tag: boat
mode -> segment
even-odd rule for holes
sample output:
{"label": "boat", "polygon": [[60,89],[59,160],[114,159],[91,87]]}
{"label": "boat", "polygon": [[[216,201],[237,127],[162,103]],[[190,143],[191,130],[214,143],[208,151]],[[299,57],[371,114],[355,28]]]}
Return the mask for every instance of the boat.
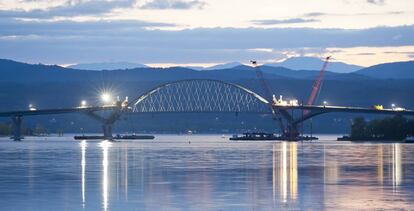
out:
{"label": "boat", "polygon": [[272,140],[284,140],[283,138],[274,134],[270,133],[243,133],[242,136],[236,135],[232,135],[234,136],[230,137],[230,140],[239,141],[239,140],[244,141],[253,141]]}

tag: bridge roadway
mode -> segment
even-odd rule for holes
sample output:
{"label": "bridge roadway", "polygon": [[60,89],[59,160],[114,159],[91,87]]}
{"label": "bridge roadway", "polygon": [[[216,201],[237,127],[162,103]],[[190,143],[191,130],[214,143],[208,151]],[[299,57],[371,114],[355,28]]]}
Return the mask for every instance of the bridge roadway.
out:
{"label": "bridge roadway", "polygon": [[13,130],[14,134],[12,138],[17,142],[23,138],[21,134],[22,117],[25,116],[48,115],[60,114],[77,113],[84,113],[103,123],[104,134],[112,137],[112,125],[115,120],[119,117],[119,112],[112,112],[111,118],[105,118],[101,117],[95,113],[96,111],[109,110],[119,111],[122,110],[122,106],[119,104],[114,105],[84,107],[68,108],[50,109],[30,110],[13,111],[5,112],[0,112],[0,117],[11,117],[13,121]]}
{"label": "bridge roadway", "polygon": [[330,112],[334,112],[355,113],[364,113],[385,114],[393,114],[410,115],[414,115],[414,110],[403,110],[383,109],[381,110],[372,108],[354,107],[337,106],[309,105],[305,105],[291,106],[273,105],[273,108],[278,109],[292,109],[305,110],[322,112],[326,113]]}
{"label": "bridge roadway", "polygon": [[301,110],[305,111],[306,110],[310,112],[303,116],[293,120],[292,124],[298,124],[311,118],[315,116],[327,113],[335,112],[344,113],[358,113],[373,114],[396,115],[400,114],[401,115],[414,116],[414,110],[409,110],[405,109],[405,110],[382,109],[369,108],[357,107],[335,106],[312,105],[296,105],[298,106],[290,105],[285,106],[272,104],[273,109],[290,110]]}
{"label": "bridge roadway", "polygon": [[29,110],[14,111],[4,112],[0,112],[0,117],[6,117],[25,116],[48,115],[59,114],[76,113],[80,113],[84,112],[85,113],[98,111],[103,110],[111,110],[119,108],[119,106],[115,105],[110,105],[106,106],[99,106],[83,107],[69,108],[49,109]]}

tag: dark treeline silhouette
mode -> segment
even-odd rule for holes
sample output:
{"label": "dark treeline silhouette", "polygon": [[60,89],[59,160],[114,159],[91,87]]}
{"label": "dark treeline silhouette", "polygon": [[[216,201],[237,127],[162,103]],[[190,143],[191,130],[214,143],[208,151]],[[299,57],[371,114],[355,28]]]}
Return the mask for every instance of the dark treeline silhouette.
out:
{"label": "dark treeline silhouette", "polygon": [[351,127],[351,139],[354,140],[402,140],[409,136],[414,135],[414,120],[409,120],[404,117],[400,115],[395,115],[397,116],[387,118],[368,121],[361,117],[355,118],[353,123]]}
{"label": "dark treeline silhouette", "polygon": [[12,131],[11,124],[4,123],[0,123],[0,136],[10,135]]}
{"label": "dark treeline silhouette", "polygon": [[[44,126],[41,124],[37,124],[32,128],[31,128],[24,126],[22,128],[22,134],[25,135],[48,135],[49,133],[48,129]],[[0,123],[0,136],[11,136],[13,132],[13,127],[11,123]],[[58,134],[63,133],[57,130],[56,133]]]}

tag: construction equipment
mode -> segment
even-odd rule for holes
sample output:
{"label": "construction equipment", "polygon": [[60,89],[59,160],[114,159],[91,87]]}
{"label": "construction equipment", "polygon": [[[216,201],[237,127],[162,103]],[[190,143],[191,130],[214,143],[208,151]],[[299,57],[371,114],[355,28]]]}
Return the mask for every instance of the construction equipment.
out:
{"label": "construction equipment", "polygon": [[315,101],[319,95],[320,91],[320,88],[322,84],[324,75],[330,59],[331,59],[331,56],[327,56],[329,57],[326,57],[325,61],[321,70],[320,71],[318,78],[315,81],[313,85],[311,94],[308,100],[307,105],[312,105],[316,102]]}
{"label": "construction equipment", "polygon": [[374,105],[374,109],[379,110],[383,110],[384,109],[383,105]]}
{"label": "construction equipment", "polygon": [[251,62],[253,66],[256,71],[256,75],[260,82],[262,87],[263,87],[266,100],[270,101],[269,102],[269,105],[271,109],[272,113],[272,117],[273,119],[278,121],[280,129],[282,133],[285,133],[285,126],[284,126],[282,118],[279,112],[272,107],[273,101],[273,97],[271,89],[269,85],[266,81],[263,75],[263,73],[261,69],[257,64],[257,61],[252,60],[249,62]]}

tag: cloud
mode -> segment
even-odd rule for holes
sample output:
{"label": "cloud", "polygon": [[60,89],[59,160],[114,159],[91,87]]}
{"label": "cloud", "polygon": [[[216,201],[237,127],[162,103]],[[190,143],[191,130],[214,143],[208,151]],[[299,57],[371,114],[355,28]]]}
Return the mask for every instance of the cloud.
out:
{"label": "cloud", "polygon": [[372,56],[377,54],[375,53],[365,52],[363,53],[349,54],[350,55],[365,56]]}
{"label": "cloud", "polygon": [[[242,61],[254,58],[270,60],[290,49],[307,49],[346,48],[364,46],[370,47],[393,46],[405,46],[414,45],[414,26],[382,27],[356,30],[338,29],[292,28],[198,28],[174,31],[166,30],[151,30],[147,28],[158,28],[175,26],[171,24],[140,21],[92,21],[84,22],[62,21],[22,21],[11,19],[0,19],[0,58],[11,58],[26,61],[53,63],[73,63],[93,61],[109,61],[113,60],[136,61],[147,63],[175,62],[180,63],[196,62],[201,63],[235,61]],[[270,50],[251,51],[251,49],[274,49]],[[400,39],[393,39],[397,34]]]}
{"label": "cloud", "polygon": [[[40,19],[44,19],[56,17],[74,16],[89,15],[97,15],[107,13],[114,9],[121,8],[125,8],[132,7],[135,3],[136,0],[120,0],[106,1],[108,0],[100,1],[96,0],[88,1],[76,1],[70,0],[61,5],[45,9],[35,9],[27,11],[25,10],[0,10],[0,17],[5,18],[23,18]],[[33,0],[24,0],[27,1],[35,1]]]}
{"label": "cloud", "polygon": [[[107,40],[110,45],[121,45],[128,42],[127,45],[155,47],[176,48],[190,48],[195,49],[216,48],[246,49],[269,48],[275,49],[280,48],[286,48],[307,47],[311,48],[326,47],[385,46],[393,46],[414,45],[414,25],[407,26],[387,27],[380,27],[365,29],[333,29],[301,28],[199,28],[174,31],[154,30],[145,30],[149,28],[171,27],[175,24],[139,21],[89,21],[85,22],[63,21],[57,21],[53,22],[47,21],[23,21],[8,19],[0,19],[0,37],[5,36],[19,36],[23,38],[29,35],[55,39],[62,37],[75,37],[93,43],[99,38],[101,40]],[[395,39],[396,35],[400,39]]]}
{"label": "cloud", "polygon": [[384,51],[386,52],[382,52],[385,54],[414,54],[414,51]]}
{"label": "cloud", "polygon": [[385,0],[366,0],[367,3],[378,5],[384,5],[385,4]]}
{"label": "cloud", "polygon": [[312,12],[310,13],[306,13],[302,16],[307,17],[317,17],[322,16],[329,15],[328,13],[318,12]]}
{"label": "cloud", "polygon": [[331,16],[375,16],[394,15],[400,15],[405,14],[408,12],[400,11],[390,11],[386,12],[368,13],[364,12],[360,13],[333,13],[315,12],[307,13],[303,14],[303,17],[307,18],[312,17]]}
{"label": "cloud", "polygon": [[271,25],[288,24],[306,23],[315,22],[319,22],[319,20],[313,19],[309,19],[295,18],[291,18],[293,19],[287,19],[279,20],[273,19],[259,20],[255,20],[251,21],[255,24],[260,25]]}
{"label": "cloud", "polygon": [[188,1],[176,0],[155,0],[148,2],[147,2],[139,8],[144,9],[161,9],[159,10],[168,9],[182,9],[180,10],[189,9],[194,9],[192,8],[203,9],[206,5],[207,4],[203,1],[195,0]]}
{"label": "cloud", "polygon": [[145,28],[162,27],[173,27],[177,25],[173,24],[156,22],[152,22],[133,20],[117,20],[85,21],[81,22],[69,21],[23,21],[12,19],[0,19],[0,37],[19,37],[23,39],[28,36],[31,37],[38,37],[39,39],[53,37],[56,39],[61,39],[71,37],[75,40],[75,37],[82,37],[85,39],[93,39],[99,37],[109,37],[117,35],[121,38],[124,36],[132,36],[137,33],[145,31]]}

